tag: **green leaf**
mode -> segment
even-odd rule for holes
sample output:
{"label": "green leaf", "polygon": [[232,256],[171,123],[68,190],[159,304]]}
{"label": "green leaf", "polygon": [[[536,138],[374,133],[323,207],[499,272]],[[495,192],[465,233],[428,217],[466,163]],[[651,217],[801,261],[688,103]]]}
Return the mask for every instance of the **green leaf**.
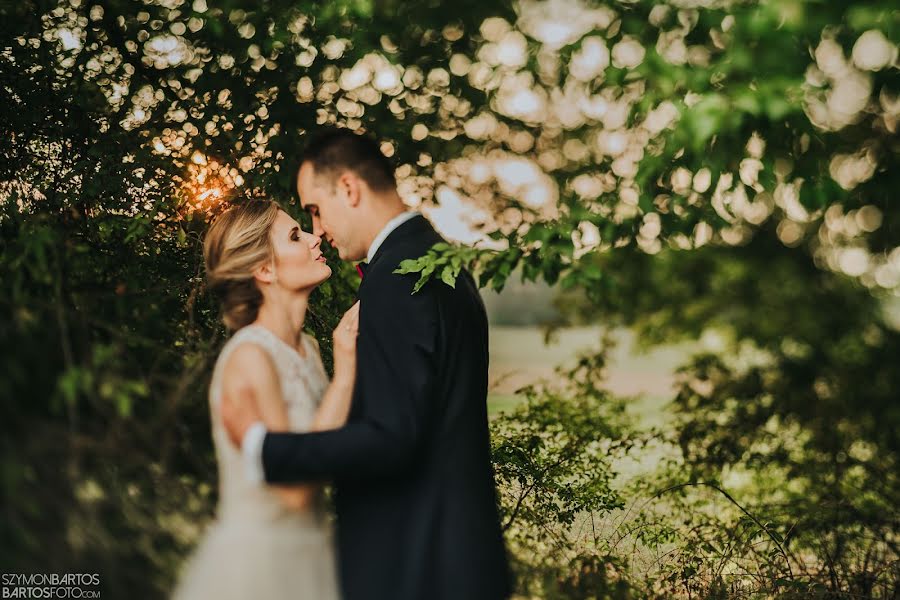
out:
{"label": "green leaf", "polygon": [[418,260],[414,259],[407,259],[402,261],[397,269],[395,269],[394,273],[399,274],[405,274],[422,271],[422,266]]}
{"label": "green leaf", "polygon": [[423,274],[416,283],[413,288],[412,293],[413,294],[417,293],[425,284],[429,280],[428,276]]}
{"label": "green leaf", "polygon": [[132,412],[132,398],[127,394],[121,393],[116,395],[116,404],[119,415],[123,417],[130,417]]}
{"label": "green leaf", "polygon": [[441,276],[441,280],[452,288],[455,288],[456,276],[452,267],[447,267],[442,270]]}

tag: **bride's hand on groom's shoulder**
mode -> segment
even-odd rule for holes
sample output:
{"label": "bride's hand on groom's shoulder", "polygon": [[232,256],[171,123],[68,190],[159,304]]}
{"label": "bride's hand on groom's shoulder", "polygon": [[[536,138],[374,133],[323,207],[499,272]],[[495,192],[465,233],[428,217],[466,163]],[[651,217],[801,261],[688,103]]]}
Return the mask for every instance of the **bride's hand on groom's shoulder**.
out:
{"label": "bride's hand on groom's shoulder", "polygon": [[334,376],[336,380],[341,379],[351,381],[355,378],[356,364],[356,345],[359,326],[359,316],[360,304],[358,300],[343,316],[333,333],[334,369]]}

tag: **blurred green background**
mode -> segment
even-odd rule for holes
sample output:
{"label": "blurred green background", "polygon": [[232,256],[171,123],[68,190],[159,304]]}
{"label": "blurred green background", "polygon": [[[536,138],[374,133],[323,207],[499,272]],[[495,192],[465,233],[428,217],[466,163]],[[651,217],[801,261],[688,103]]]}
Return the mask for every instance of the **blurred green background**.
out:
{"label": "blurred green background", "polygon": [[[900,214],[897,210],[900,12],[891,1],[587,0],[413,2],[382,0],[311,2],[220,0],[27,0],[0,3],[0,359],[0,491],[3,499],[0,562],[3,572],[99,572],[105,597],[164,598],[214,512],[217,492],[205,394],[211,366],[227,335],[203,283],[201,244],[210,217],[245,197],[271,197],[302,220],[293,187],[298,157],[309,133],[329,124],[370,132],[395,163],[401,197],[433,221],[453,245],[429,252],[414,269],[449,280],[464,266],[476,274],[492,319],[490,426],[503,523],[521,598],[896,598],[899,591]],[[347,264],[316,292],[308,322],[330,363],[330,330],[355,296],[356,272]]]}

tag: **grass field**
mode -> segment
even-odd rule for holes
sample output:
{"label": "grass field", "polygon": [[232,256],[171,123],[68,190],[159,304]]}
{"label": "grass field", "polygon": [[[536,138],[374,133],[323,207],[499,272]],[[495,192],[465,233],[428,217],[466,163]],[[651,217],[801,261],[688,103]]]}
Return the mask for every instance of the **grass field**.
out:
{"label": "grass field", "polygon": [[[597,326],[562,329],[549,344],[545,344],[544,333],[539,326],[492,326],[490,333],[491,364],[489,373],[490,389],[488,404],[490,415],[513,407],[523,398],[515,393],[522,387],[543,379],[554,379],[557,366],[572,364],[579,353],[600,349],[602,331]],[[690,347],[685,345],[668,347],[641,354],[635,347],[634,336],[626,329],[614,333],[616,344],[611,350],[607,387],[617,394],[628,396],[641,396],[634,404],[635,414],[643,427],[661,424],[666,418],[665,405],[672,396],[673,373],[677,366],[687,358]]]}
{"label": "grass field", "polygon": [[[490,373],[491,389],[488,400],[489,415],[495,415],[513,408],[524,399],[515,390],[538,380],[557,377],[555,367],[572,364],[581,352],[600,349],[602,337],[600,328],[592,327],[564,329],[549,344],[545,344],[543,330],[537,326],[493,326],[491,330],[491,358]],[[674,370],[688,358],[691,347],[687,345],[667,347],[644,353],[635,348],[634,335],[624,329],[614,333],[615,345],[610,351],[606,387],[615,394],[634,398],[628,407],[638,429],[663,428],[672,415],[667,406],[673,396]],[[588,540],[588,532],[611,543],[619,543],[630,546],[631,567],[638,573],[650,572],[667,547],[652,550],[628,532],[641,508],[647,504],[649,498],[626,496],[627,506],[601,514],[581,513],[570,527],[556,533],[571,540]],[[623,491],[633,482],[652,476],[664,459],[678,457],[678,448],[662,442],[654,442],[633,451],[627,456],[614,460],[613,487]],[[592,548],[590,542],[572,542],[580,548],[583,543]],[[665,511],[663,500],[654,505]]]}

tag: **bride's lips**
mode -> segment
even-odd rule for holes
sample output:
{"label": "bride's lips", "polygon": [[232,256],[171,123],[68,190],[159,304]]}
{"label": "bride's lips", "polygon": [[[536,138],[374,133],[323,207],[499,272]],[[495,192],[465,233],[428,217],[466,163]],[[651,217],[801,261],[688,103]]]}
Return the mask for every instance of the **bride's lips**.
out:
{"label": "bride's lips", "polygon": [[325,255],[320,255],[320,256],[316,258],[316,261],[324,263],[327,263],[327,259],[323,256]]}

